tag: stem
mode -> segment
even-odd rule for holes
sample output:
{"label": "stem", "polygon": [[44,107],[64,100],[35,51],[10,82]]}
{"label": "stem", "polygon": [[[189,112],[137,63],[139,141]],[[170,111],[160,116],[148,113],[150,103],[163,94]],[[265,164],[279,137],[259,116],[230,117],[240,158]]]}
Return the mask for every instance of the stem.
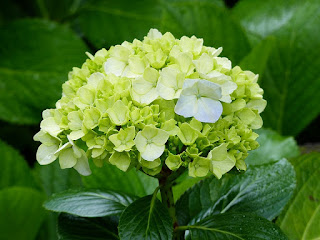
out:
{"label": "stem", "polygon": [[[172,218],[173,222],[173,226],[174,228],[178,227],[178,221],[177,221],[175,205],[174,200],[172,188],[174,181],[183,173],[185,169],[183,168],[182,168],[177,171],[173,172],[166,168],[162,170],[158,179],[159,180],[159,184],[162,202],[167,208],[170,216]],[[177,231],[178,232],[174,232],[174,239],[178,240],[182,239],[181,232]]]}
{"label": "stem", "polygon": [[173,224],[175,228],[178,224],[177,223],[176,212],[174,202],[173,194],[172,190],[172,186],[167,187],[167,186],[163,185],[165,186],[160,187],[161,196],[162,202],[167,208],[169,212],[169,214],[173,220]]}

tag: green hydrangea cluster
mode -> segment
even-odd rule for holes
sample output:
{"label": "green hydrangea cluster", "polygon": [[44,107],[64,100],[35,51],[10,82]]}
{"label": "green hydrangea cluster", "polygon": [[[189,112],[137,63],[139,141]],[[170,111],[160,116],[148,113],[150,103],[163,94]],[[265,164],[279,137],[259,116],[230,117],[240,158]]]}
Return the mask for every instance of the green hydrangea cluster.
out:
{"label": "green hydrangea cluster", "polygon": [[262,120],[259,114],[265,109],[266,102],[262,97],[263,91],[257,83],[258,76],[249,71],[244,71],[238,66],[232,68],[231,63],[227,58],[218,57],[222,49],[203,46],[203,39],[184,37],[177,39],[170,33],[161,34],[157,29],[151,29],[143,41],[135,39],[132,43],[124,42],[120,45],[98,51],[94,56],[88,53],[88,58],[81,68],[74,68],[69,74],[69,80],[63,84],[62,98],[56,103],[56,108],[44,111],[40,130],[33,139],[42,143],[37,152],[37,159],[40,164],[48,164],[59,158],[60,168],[73,168],[83,175],[91,174],[88,160],[101,168],[106,161],[124,171],[133,168],[141,169],[149,175],[157,175],[165,165],[173,171],[181,167],[188,167],[190,177],[201,177],[211,173],[219,178],[234,167],[240,170],[246,170],[245,160],[249,151],[258,148],[257,135],[253,130],[262,127]]}

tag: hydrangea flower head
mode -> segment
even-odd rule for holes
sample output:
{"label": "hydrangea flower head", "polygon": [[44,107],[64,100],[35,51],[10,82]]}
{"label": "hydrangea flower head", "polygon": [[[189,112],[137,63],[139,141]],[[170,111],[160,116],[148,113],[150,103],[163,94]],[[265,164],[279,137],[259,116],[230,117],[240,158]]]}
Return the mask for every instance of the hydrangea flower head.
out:
{"label": "hydrangea flower head", "polygon": [[89,59],[79,68],[74,68],[69,74],[69,79],[63,85],[63,96],[56,104],[56,108],[44,111],[40,131],[33,138],[41,143],[36,156],[39,164],[49,164],[59,158],[60,168],[73,168],[83,175],[91,175],[89,162],[101,168],[106,163],[114,165],[123,171],[127,171],[132,168],[140,169],[150,175],[157,175],[164,167],[174,171],[180,168],[188,168],[190,176],[199,177],[213,174],[218,178],[233,168],[246,170],[245,160],[249,151],[258,148],[257,135],[253,130],[262,127],[262,120],[259,114],[264,110],[266,103],[262,96],[263,92],[257,82],[258,76],[249,71],[243,71],[239,66],[233,67],[227,58],[219,56],[223,49],[203,46],[203,40],[193,36],[177,39],[170,33],[161,34],[158,30],[152,28],[142,41],[135,39],[132,43],[124,42],[107,50],[102,48],[94,56],[88,53]]}

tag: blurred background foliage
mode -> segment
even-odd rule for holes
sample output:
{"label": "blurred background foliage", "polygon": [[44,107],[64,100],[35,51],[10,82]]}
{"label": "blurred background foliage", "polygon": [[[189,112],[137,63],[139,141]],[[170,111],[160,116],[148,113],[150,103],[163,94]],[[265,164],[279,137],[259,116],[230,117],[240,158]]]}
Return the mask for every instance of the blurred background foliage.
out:
{"label": "blurred background foliage", "polygon": [[[136,1],[124,0],[2,0],[0,11],[0,188],[0,239],[56,239],[55,215],[46,213],[41,207],[41,203],[47,196],[71,187],[103,187],[111,189],[120,189],[141,196],[148,194],[156,183],[144,175],[133,172],[125,174],[110,167],[94,170],[95,175],[82,179],[72,170],[61,170],[57,164],[41,167],[36,164],[35,155],[38,144],[32,140],[33,135],[38,131],[42,110],[53,107],[55,103],[61,96],[61,84],[67,80],[68,72],[74,67],[80,67],[86,58],[85,52],[95,53],[99,48],[106,48],[135,38],[142,39],[150,28],[157,28],[162,32],[170,31],[178,38],[184,35],[202,37],[206,46],[223,47],[222,55],[228,57],[233,64],[260,74],[259,83],[264,88],[268,106],[262,115],[265,127],[273,130],[263,130],[259,141],[262,145],[261,149],[248,158],[248,163],[252,164],[260,157],[257,165],[278,160],[284,157],[291,158],[294,166],[299,149],[295,141],[307,151],[311,148],[319,149],[320,135],[320,93],[320,57],[320,2],[316,0],[267,0],[263,1],[247,0],[143,0]],[[196,182],[190,179],[182,186],[176,187],[175,197],[179,197],[188,188]],[[304,162],[320,161],[319,155],[311,155]],[[284,229],[292,223],[281,221],[280,226]],[[319,165],[315,165],[309,172],[319,169]],[[14,214],[20,217],[10,218],[2,218]],[[19,226],[19,231],[14,231],[14,226]],[[303,234],[297,230],[296,236]],[[13,195],[14,201],[9,200]],[[308,179],[308,175],[302,181]]]}

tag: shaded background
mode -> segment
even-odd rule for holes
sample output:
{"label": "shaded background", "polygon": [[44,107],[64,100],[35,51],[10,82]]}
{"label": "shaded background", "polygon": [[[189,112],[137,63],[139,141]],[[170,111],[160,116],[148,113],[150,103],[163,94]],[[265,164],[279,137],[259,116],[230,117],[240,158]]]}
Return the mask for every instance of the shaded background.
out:
{"label": "shaded background", "polygon": [[[233,64],[260,74],[259,83],[265,91],[264,97],[269,103],[263,115],[264,127],[272,129],[283,136],[293,136],[300,146],[317,149],[320,141],[320,93],[320,76],[319,72],[320,60],[320,2],[316,0],[268,0],[264,1],[248,0],[163,0],[159,1],[145,0],[137,1],[125,0],[111,1],[95,0],[34,0],[30,1],[16,0],[3,0],[0,12],[0,139],[17,150],[33,169],[35,162],[35,155],[38,144],[31,139],[39,129],[42,110],[53,107],[55,103],[61,96],[61,87],[72,67],[80,67],[86,58],[85,52],[95,53],[99,49],[103,47],[107,49],[126,40],[131,41],[135,38],[142,39],[150,28],[157,28],[162,32],[170,31],[177,39],[184,35],[202,37],[206,46],[221,47],[225,50],[220,54],[229,58]],[[2,147],[2,155],[15,150]],[[41,178],[48,182],[46,173],[42,173]]]}

